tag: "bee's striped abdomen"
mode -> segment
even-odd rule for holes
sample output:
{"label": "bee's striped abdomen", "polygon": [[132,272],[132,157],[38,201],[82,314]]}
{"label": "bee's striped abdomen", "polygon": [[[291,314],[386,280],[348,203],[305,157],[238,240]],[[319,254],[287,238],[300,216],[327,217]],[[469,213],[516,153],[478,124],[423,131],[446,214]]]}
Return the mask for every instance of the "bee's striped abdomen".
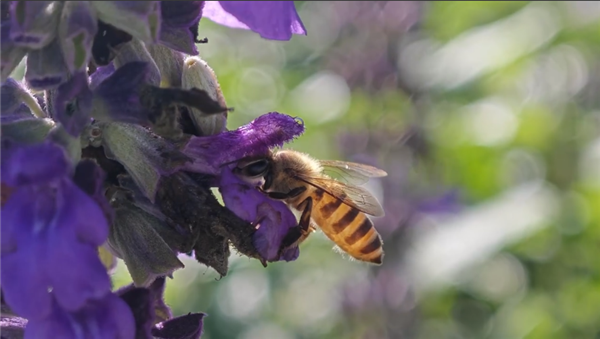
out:
{"label": "bee's striped abdomen", "polygon": [[369,262],[376,264],[381,264],[383,256],[382,242],[370,219],[362,212],[355,208],[345,204],[340,200],[330,195],[326,194],[313,206],[312,216],[314,220],[328,237],[333,241],[343,250],[356,259]]}

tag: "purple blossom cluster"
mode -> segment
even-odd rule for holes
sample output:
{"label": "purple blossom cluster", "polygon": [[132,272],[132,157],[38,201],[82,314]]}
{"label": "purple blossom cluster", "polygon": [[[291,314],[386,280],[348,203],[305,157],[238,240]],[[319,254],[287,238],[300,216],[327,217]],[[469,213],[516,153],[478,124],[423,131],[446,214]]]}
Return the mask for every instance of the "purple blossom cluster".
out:
{"label": "purple blossom cluster", "polygon": [[[263,262],[297,259],[298,247],[279,252],[283,234],[297,222],[285,204],[267,198],[232,174],[232,164],[243,157],[265,155],[272,147],[280,146],[303,133],[304,125],[296,119],[276,112],[268,113],[233,131],[226,130],[228,109],[213,71],[198,55],[197,45],[208,40],[199,38],[198,25],[203,16],[225,26],[252,30],[267,39],[289,40],[293,34],[306,34],[292,2],[166,1],[70,1],[1,1],[1,181],[2,185],[1,238],[2,338],[200,338],[204,313],[189,314],[175,319],[162,298],[166,276],[183,267],[177,256],[185,252],[225,276],[230,244],[240,252]],[[115,261],[100,258],[123,258],[134,284],[113,292],[109,272]],[[23,59],[27,68],[22,82],[9,77]],[[209,187],[219,187],[226,207],[213,196]]]}

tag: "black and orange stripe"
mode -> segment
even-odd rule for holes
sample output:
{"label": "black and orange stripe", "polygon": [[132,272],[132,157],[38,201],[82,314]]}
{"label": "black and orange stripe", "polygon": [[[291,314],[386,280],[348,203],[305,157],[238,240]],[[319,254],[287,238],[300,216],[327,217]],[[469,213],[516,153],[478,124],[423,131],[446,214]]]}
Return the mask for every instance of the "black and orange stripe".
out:
{"label": "black and orange stripe", "polygon": [[382,241],[373,224],[366,214],[355,208],[345,204],[340,200],[330,195],[319,189],[315,189],[311,196],[316,203],[313,207],[312,214],[312,218],[327,236],[333,241],[343,250],[356,259],[376,264],[382,264],[383,254]]}

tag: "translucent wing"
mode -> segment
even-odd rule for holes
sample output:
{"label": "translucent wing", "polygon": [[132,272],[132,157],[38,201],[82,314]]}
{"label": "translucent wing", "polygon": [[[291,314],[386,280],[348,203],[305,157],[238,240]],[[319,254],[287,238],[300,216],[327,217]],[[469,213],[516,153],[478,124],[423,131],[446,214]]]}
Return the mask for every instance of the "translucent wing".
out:
{"label": "translucent wing", "polygon": [[368,178],[377,177],[382,177],[387,176],[386,172],[375,167],[363,164],[350,162],[331,160],[321,160],[319,161],[323,168],[324,173],[343,180],[349,183],[361,184],[367,182]]}
{"label": "translucent wing", "polygon": [[308,184],[321,189],[348,205],[353,207],[367,214],[379,217],[384,216],[385,214],[383,209],[375,197],[372,196],[370,192],[363,188],[357,186],[346,184],[331,178],[315,177],[310,177],[298,175],[297,174],[296,179],[306,182]]}

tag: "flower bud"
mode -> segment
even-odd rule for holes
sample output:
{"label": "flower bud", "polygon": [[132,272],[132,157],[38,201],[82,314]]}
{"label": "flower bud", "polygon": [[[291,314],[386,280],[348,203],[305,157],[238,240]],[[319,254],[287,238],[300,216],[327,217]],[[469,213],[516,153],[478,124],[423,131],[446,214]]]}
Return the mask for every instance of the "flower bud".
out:
{"label": "flower bud", "polygon": [[117,54],[113,62],[115,69],[117,69],[131,62],[137,62],[142,61],[146,63],[148,68],[146,78],[147,83],[152,85],[159,86],[161,79],[161,75],[159,69],[147,49],[143,42],[137,39],[133,39],[129,42],[118,46]]}
{"label": "flower bud", "polygon": [[63,54],[68,68],[71,73],[78,71],[85,70],[91,57],[91,50],[96,32],[98,28],[94,10],[89,1],[66,1],[64,5],[60,22],[58,28],[58,39],[61,45]]}
{"label": "flower bud", "polygon": [[159,41],[170,49],[192,55],[197,55],[198,53],[195,42],[196,43],[198,24],[202,15],[202,9],[204,5],[204,1],[182,1],[178,2],[168,1],[162,1],[161,6],[162,23]]}
{"label": "flower bud", "polygon": [[162,175],[173,173],[190,159],[176,150],[174,146],[142,126],[122,123],[101,123],[102,143],[107,157],[120,163],[124,166],[146,198],[153,202],[156,194],[158,183]]}
{"label": "flower bud", "polygon": [[146,47],[152,58],[155,62],[161,74],[161,81],[160,83],[161,87],[181,87],[183,66],[185,57],[183,53],[171,49],[159,44],[154,44],[146,46]]}
{"label": "flower bud", "polygon": [[[195,88],[206,91],[211,98],[216,101],[223,107],[227,107],[221,89],[214,72],[205,61],[198,57],[188,57],[184,63],[182,82],[182,87],[185,89]],[[204,136],[220,133],[226,129],[227,116],[227,112],[211,115],[207,115],[196,108],[188,107],[194,125],[199,133]]]}
{"label": "flower bud", "polygon": [[115,254],[123,259],[136,286],[149,286],[157,277],[171,274],[177,269],[185,267],[177,257],[176,252],[168,246],[166,242],[161,238],[156,229],[166,226],[162,221],[139,208],[125,196],[124,191],[117,191],[110,199],[115,211],[115,219],[111,227],[108,243]]}
{"label": "flower bud", "polygon": [[98,19],[128,33],[137,38],[145,42],[151,43],[156,42],[160,33],[160,25],[161,21],[160,10],[160,3],[157,1],[141,1],[137,2],[123,1],[96,1],[91,3],[97,11]]}
{"label": "flower bud", "polygon": [[34,50],[29,52],[27,58],[25,76],[25,80],[31,89],[40,90],[52,89],[55,88],[67,79],[68,70],[65,63],[60,44],[58,40],[54,40],[42,49]]}
{"label": "flower bud", "polygon": [[63,6],[62,2],[56,1],[13,1],[10,6],[10,14],[11,26],[10,39],[16,44],[20,46],[32,49],[39,49],[44,47],[50,43],[56,36],[56,28],[62,12]]}
{"label": "flower bud", "polygon": [[11,30],[10,23],[2,23],[0,30],[1,34],[0,41],[2,42],[0,45],[0,69],[1,81],[4,82],[18,65],[27,53],[27,49],[25,47],[19,46],[10,40],[10,32]]}

